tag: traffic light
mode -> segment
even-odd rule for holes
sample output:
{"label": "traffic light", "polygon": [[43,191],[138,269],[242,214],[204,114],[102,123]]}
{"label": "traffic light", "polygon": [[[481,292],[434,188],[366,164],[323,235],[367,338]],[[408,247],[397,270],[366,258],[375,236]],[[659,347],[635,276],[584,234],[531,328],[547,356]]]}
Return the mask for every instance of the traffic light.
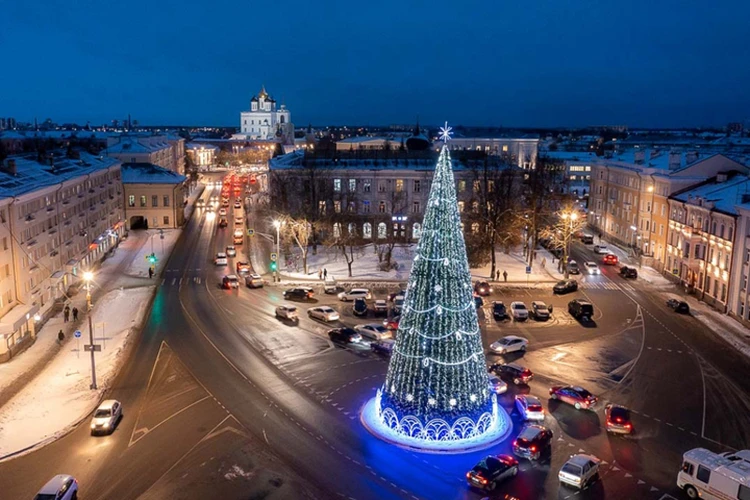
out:
{"label": "traffic light", "polygon": [[276,272],[277,268],[277,262],[274,260],[273,259],[270,263],[270,271],[275,272]]}
{"label": "traffic light", "polygon": [[155,264],[156,263],[158,259],[156,257],[154,253],[153,253],[148,256],[148,259],[151,264]]}

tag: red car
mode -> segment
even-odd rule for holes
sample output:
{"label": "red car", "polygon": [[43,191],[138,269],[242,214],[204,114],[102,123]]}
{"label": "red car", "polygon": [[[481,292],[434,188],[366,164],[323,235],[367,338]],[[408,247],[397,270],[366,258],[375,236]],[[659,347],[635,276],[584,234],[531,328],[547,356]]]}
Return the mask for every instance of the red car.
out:
{"label": "red car", "polygon": [[383,321],[383,326],[388,329],[391,330],[397,330],[399,325],[400,319],[400,315],[392,318],[388,318]]}
{"label": "red car", "polygon": [[613,254],[606,254],[603,258],[602,260],[603,264],[610,265],[617,265],[619,260],[617,256]]}
{"label": "red car", "polygon": [[556,399],[573,406],[578,410],[583,409],[590,409],[595,405],[598,400],[598,398],[585,389],[578,386],[554,386],[549,389],[550,399]]}
{"label": "red car", "polygon": [[619,434],[624,434],[628,435],[633,433],[633,427],[630,415],[630,411],[627,408],[617,405],[610,404],[605,407],[605,413],[606,431],[610,433]]}

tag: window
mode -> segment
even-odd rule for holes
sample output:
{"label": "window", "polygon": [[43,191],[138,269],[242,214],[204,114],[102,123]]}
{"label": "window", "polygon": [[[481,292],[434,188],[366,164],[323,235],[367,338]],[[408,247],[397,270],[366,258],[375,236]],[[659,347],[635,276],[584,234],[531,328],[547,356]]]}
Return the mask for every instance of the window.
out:
{"label": "window", "polygon": [[419,223],[414,223],[413,226],[412,231],[412,235],[413,239],[419,239],[421,236],[421,224]]}
{"label": "window", "polygon": [[419,193],[421,188],[420,180],[414,180],[413,183],[413,190],[415,193]]}
{"label": "window", "polygon": [[479,213],[479,204],[477,201],[473,201],[475,202],[472,202],[472,212],[476,214]]}
{"label": "window", "polygon": [[349,185],[349,191],[351,192],[355,192],[356,190],[356,186],[357,182],[356,179],[349,179],[348,183]]}
{"label": "window", "polygon": [[152,195],[152,207],[158,207],[158,195]]}
{"label": "window", "polygon": [[140,198],[140,207],[146,207],[147,205],[146,201],[146,197],[145,195],[141,195]]}
{"label": "window", "polygon": [[135,195],[129,195],[128,200],[128,206],[131,207],[135,207]]}
{"label": "window", "polygon": [[163,196],[163,206],[165,207],[169,207],[170,205],[170,198],[168,195],[164,195],[166,196]]}
{"label": "window", "polygon": [[5,277],[9,277],[10,273],[10,271],[9,264],[6,264],[4,269],[5,273]]}
{"label": "window", "polygon": [[711,234],[716,235],[717,233],[717,223],[713,221]]}
{"label": "window", "polygon": [[493,191],[494,193],[494,180],[489,180],[487,186],[488,192],[492,193]]}
{"label": "window", "polygon": [[169,216],[165,216],[164,215],[163,220],[164,225],[168,225],[170,224],[169,220]]}
{"label": "window", "polygon": [[502,151],[504,152],[508,152],[508,145],[506,144],[505,143],[502,147]]}
{"label": "window", "polygon": [[326,211],[326,201],[322,200],[320,201],[319,202],[319,212],[321,215],[325,215]]}
{"label": "window", "polygon": [[740,484],[739,487],[738,495],[737,496],[738,500],[750,500],[750,488],[744,485]]}
{"label": "window", "polygon": [[367,179],[363,181],[363,192],[368,193],[372,192],[371,191],[371,181],[368,179]]}
{"label": "window", "polygon": [[369,240],[372,236],[372,227],[371,223],[367,222],[363,224],[363,237]]}
{"label": "window", "polygon": [[382,193],[386,192],[386,180],[379,180],[378,183],[378,192]]}
{"label": "window", "polygon": [[341,179],[334,179],[333,181],[334,191],[336,192],[340,192],[341,190]]}
{"label": "window", "polygon": [[480,190],[481,186],[480,181],[476,180],[474,181],[473,182],[473,191],[474,193],[478,193]]}
{"label": "window", "polygon": [[350,213],[355,213],[356,211],[356,203],[353,201],[349,201],[347,207],[347,211]]}
{"label": "window", "polygon": [[464,212],[465,204],[465,202],[463,201],[458,201],[458,209],[460,213]]}
{"label": "window", "polygon": [[402,179],[397,179],[396,182],[396,192],[402,192],[403,190],[404,184],[404,180]]}
{"label": "window", "polygon": [[698,469],[696,476],[697,479],[702,482],[708,484],[710,479],[711,472],[708,468],[701,465],[700,466],[699,464]]}
{"label": "window", "polygon": [[421,210],[420,203],[419,201],[414,201],[413,203],[412,212],[416,214],[420,213]]}
{"label": "window", "polygon": [[333,224],[333,234],[334,238],[340,238],[341,236],[341,224],[337,222]]}
{"label": "window", "polygon": [[337,200],[335,201],[334,202],[334,213],[341,213],[341,201]]}
{"label": "window", "polygon": [[368,200],[366,200],[362,202],[362,205],[363,213],[368,214],[370,213],[370,201]]}
{"label": "window", "polygon": [[466,189],[466,181],[464,180],[459,180],[458,183],[458,191],[460,192],[464,192]]}
{"label": "window", "polygon": [[4,250],[8,250],[8,244],[7,237],[4,237],[3,240],[3,248]]}
{"label": "window", "polygon": [[383,222],[382,222],[378,224],[378,239],[382,239],[386,238],[387,234],[387,228],[385,223]]}
{"label": "window", "polygon": [[728,230],[727,239],[727,240],[732,241],[733,241],[733,233],[734,229],[733,226],[729,226]]}
{"label": "window", "polygon": [[386,202],[384,201],[380,201],[379,204],[379,213],[386,213]]}
{"label": "window", "polygon": [[480,229],[479,223],[475,222],[473,224],[472,222],[471,229],[472,233],[476,234],[479,233],[479,227]]}

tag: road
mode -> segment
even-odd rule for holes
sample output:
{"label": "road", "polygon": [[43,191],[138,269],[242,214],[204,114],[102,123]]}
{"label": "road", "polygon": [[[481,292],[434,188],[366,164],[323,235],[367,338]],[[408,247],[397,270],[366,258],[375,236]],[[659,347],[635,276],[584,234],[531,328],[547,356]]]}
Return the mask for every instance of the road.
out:
{"label": "road", "polygon": [[[269,498],[413,498],[420,499],[481,498],[483,494],[467,489],[463,474],[489,451],[450,456],[414,453],[390,446],[371,436],[358,422],[358,411],[384,379],[387,360],[370,352],[366,345],[335,347],[325,335],[331,326],[308,318],[304,312],[311,305],[328,304],[341,311],[341,326],[383,319],[353,317],[350,305],[323,294],[319,284],[313,304],[297,304],[302,314],[298,326],[274,319],[273,308],[282,302],[283,287],[225,290],[218,286],[227,269],[213,266],[213,255],[231,243],[231,229],[218,229],[218,221],[198,209],[166,266],[154,303],[136,347],[108,394],[124,402],[125,416],[112,436],[90,437],[87,422],[50,445],[0,465],[0,489],[7,498],[30,498],[51,475],[65,471],[78,477],[82,498],[245,498],[249,492]],[[552,457],[548,463],[521,462],[522,474],[498,490],[522,498],[570,498],[575,492],[558,484],[557,471],[571,453],[589,452],[604,460],[600,481],[576,497],[615,499],[681,497],[674,484],[682,452],[697,445],[719,450],[747,447],[750,363],[690,318],[676,315],[666,308],[659,290],[638,280],[623,281],[611,267],[602,267],[603,275],[581,278],[581,290],[567,296],[553,296],[550,290],[498,289],[490,300],[543,300],[555,306],[550,322],[496,322],[480,309],[485,346],[506,334],[522,335],[531,341],[524,355],[488,356],[488,361],[514,361],[528,366],[536,375],[529,386],[513,387],[498,400],[511,412],[515,393],[528,392],[541,398],[548,414],[545,424],[554,432]],[[580,411],[547,399],[550,384],[581,384],[601,397],[596,411]],[[602,429],[602,406],[609,401],[625,405],[634,410],[635,437],[626,439],[610,437]],[[566,303],[574,297],[588,298],[596,305],[595,327],[584,327],[567,314]],[[572,255],[580,262],[595,258],[590,250],[576,244]],[[246,259],[247,242],[230,264]],[[490,451],[509,453],[509,441]],[[373,290],[378,297],[393,289],[384,286]],[[219,193],[207,190],[205,198]],[[523,425],[511,414],[517,428]]]}

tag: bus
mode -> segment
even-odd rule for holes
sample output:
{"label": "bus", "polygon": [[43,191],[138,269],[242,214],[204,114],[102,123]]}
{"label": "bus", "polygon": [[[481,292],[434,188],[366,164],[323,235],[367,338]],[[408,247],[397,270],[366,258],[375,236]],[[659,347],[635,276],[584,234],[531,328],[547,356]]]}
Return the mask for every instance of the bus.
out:
{"label": "bus", "polygon": [[742,500],[750,500],[750,451],[746,450],[719,454],[703,448],[696,448],[684,453],[682,466],[677,478],[677,484],[691,499]]}

